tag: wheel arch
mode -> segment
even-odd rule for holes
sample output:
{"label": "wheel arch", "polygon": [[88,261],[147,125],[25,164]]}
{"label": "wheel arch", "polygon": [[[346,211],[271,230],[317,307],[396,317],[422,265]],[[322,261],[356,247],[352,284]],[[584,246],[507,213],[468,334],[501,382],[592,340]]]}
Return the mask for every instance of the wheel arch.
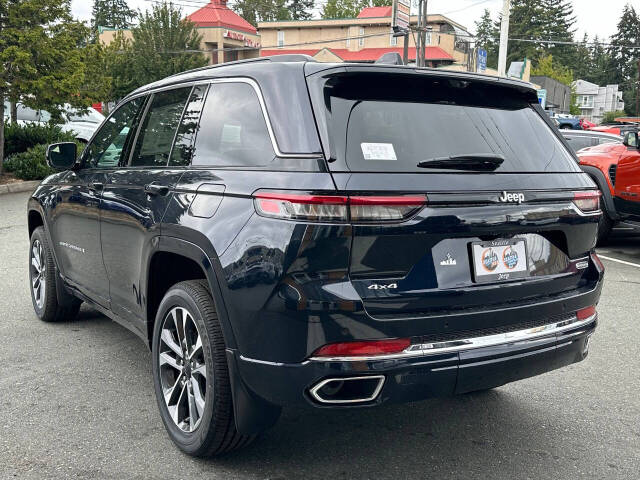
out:
{"label": "wheel arch", "polygon": [[212,258],[206,254],[203,248],[193,243],[176,237],[160,236],[157,242],[157,246],[151,254],[147,266],[147,278],[145,279],[146,293],[147,340],[150,348],[152,339],[155,319],[159,305],[168,289],[173,285],[181,281],[199,279],[205,279],[209,286],[221,324],[226,344],[230,348],[236,348],[236,343],[225,304],[216,269],[219,265],[218,257]]}

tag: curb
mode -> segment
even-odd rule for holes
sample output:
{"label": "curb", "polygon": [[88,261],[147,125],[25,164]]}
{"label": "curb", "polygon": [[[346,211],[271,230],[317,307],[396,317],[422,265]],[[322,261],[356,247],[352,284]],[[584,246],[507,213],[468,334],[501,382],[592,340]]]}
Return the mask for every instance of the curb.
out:
{"label": "curb", "polygon": [[0,195],[4,194],[13,193],[27,192],[31,192],[42,182],[37,180],[35,181],[31,181],[19,182],[10,184],[0,185]]}

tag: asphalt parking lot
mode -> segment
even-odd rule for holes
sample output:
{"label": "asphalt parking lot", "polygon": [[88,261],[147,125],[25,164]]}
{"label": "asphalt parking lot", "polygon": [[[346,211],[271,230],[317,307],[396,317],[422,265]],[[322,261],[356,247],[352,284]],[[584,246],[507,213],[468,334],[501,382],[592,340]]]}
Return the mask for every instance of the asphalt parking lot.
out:
{"label": "asphalt parking lot", "polygon": [[640,475],[640,361],[638,345],[640,331],[640,236],[623,229],[600,251],[607,269],[605,287],[599,308],[600,324],[587,359],[570,367],[483,393],[373,409],[332,411],[286,410],[277,426],[248,448],[217,460],[193,459],[179,452],[167,438],[157,409],[152,387],[150,354],[142,342],[130,332],[84,306],[76,322],[46,325],[35,318],[29,295],[27,273],[26,194],[0,195],[0,478],[63,478],[122,479],[126,478],[325,479],[480,478],[484,479],[595,478],[637,479]]}

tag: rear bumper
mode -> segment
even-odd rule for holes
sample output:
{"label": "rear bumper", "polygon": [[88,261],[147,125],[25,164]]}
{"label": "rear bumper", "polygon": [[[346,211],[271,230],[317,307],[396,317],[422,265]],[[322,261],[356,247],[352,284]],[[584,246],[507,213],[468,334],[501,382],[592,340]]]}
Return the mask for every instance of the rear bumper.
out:
{"label": "rear bumper", "polygon": [[[234,362],[239,379],[255,395],[272,404],[282,406],[305,404],[320,407],[370,406],[386,402],[406,402],[491,388],[553,370],[582,360],[586,357],[588,341],[597,326],[597,316],[558,327],[557,321],[524,335],[515,334],[510,338],[475,337],[470,343],[429,351],[422,350],[419,354],[400,354],[383,358],[333,359],[310,359],[300,363],[286,363],[268,362],[244,357],[236,351],[229,351],[228,360]],[[371,390],[362,395],[363,401],[325,402],[317,395],[318,387],[330,379],[366,379],[370,377],[381,381],[370,381]]]}

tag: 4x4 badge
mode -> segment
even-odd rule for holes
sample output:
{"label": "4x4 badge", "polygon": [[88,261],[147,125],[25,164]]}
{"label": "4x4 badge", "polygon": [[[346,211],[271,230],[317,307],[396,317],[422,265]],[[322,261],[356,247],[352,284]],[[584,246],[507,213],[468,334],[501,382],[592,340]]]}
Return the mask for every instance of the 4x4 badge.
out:
{"label": "4x4 badge", "polygon": [[457,263],[456,259],[452,257],[450,253],[447,253],[447,258],[439,263],[442,266],[453,266],[457,265]]}

